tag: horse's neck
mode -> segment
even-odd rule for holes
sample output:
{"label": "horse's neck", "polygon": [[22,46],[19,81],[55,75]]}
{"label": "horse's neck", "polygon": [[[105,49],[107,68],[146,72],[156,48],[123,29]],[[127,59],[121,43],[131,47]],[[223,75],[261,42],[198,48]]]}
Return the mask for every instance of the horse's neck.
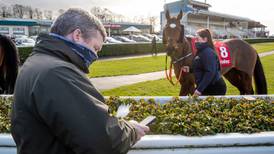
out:
{"label": "horse's neck", "polygon": [[184,37],[182,45],[181,54],[181,56],[184,56],[190,53],[191,52],[192,52],[191,48],[191,44],[187,38],[185,37]]}
{"label": "horse's neck", "polygon": [[183,40],[183,41],[179,46],[179,48],[177,52],[174,52],[177,54],[173,55],[175,56],[171,58],[174,60],[176,60],[185,56],[191,52],[192,52],[191,49],[190,43],[189,42],[187,38],[185,36]]}

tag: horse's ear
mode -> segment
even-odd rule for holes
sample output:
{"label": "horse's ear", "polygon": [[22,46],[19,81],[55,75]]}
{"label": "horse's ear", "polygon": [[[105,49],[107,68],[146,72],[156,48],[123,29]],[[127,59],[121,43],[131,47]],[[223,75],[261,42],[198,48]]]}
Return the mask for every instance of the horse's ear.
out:
{"label": "horse's ear", "polygon": [[165,13],[166,19],[169,20],[170,18],[170,14],[168,8]]}
{"label": "horse's ear", "polygon": [[181,43],[183,43],[185,35],[184,30],[184,25],[181,25],[181,29],[179,41]]}
{"label": "horse's ear", "polygon": [[181,20],[183,16],[183,13],[181,9],[180,12],[178,16],[177,15],[177,20]]}

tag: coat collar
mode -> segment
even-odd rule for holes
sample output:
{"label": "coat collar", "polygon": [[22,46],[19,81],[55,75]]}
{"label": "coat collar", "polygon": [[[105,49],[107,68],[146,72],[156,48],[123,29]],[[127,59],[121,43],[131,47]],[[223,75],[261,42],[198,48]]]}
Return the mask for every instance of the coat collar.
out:
{"label": "coat collar", "polygon": [[33,54],[38,53],[42,53],[52,55],[57,57],[61,59],[71,63],[75,65],[81,70],[86,73],[89,73],[89,68],[88,70],[87,62],[74,50],[79,50],[79,47],[77,46],[72,45],[74,44],[68,45],[71,44],[59,38],[52,36],[48,34],[43,33],[39,35],[39,36],[37,39],[36,44],[33,50]]}

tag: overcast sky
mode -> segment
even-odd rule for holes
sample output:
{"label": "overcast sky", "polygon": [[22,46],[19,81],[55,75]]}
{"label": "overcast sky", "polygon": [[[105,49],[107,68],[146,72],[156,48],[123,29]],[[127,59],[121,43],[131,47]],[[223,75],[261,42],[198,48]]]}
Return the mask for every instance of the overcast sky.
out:
{"label": "overcast sky", "polygon": [[[79,7],[88,10],[94,6],[106,7],[115,12],[122,15],[134,17],[135,16],[145,16],[143,17],[152,16],[158,16],[163,9],[164,2],[170,2],[176,0],[0,0],[0,3],[9,4],[19,4],[30,5],[33,7],[38,7],[38,8],[54,10],[65,9],[72,7]],[[274,34],[274,0],[262,0],[258,1],[244,0],[207,0],[207,2],[213,6],[209,10],[225,13],[249,18],[258,21],[267,26],[271,33]],[[204,1],[200,0],[198,1]]]}

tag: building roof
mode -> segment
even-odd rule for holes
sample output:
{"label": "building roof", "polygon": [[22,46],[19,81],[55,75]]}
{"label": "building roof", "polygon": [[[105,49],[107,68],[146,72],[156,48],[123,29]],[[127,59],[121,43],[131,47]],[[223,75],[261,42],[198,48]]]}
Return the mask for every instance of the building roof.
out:
{"label": "building roof", "polygon": [[12,18],[2,18],[4,19],[0,19],[0,25],[8,25],[23,26],[38,26],[36,25],[45,26],[49,26],[54,22],[51,20],[44,20],[32,19],[28,19]]}
{"label": "building roof", "polygon": [[199,6],[208,8],[212,6],[211,5],[207,3],[202,2],[193,0],[190,0],[189,3],[193,5],[198,5]]}
{"label": "building roof", "polygon": [[242,21],[254,21],[248,18],[244,17],[243,17],[232,15],[221,13],[212,11],[200,10],[199,9],[199,13],[202,14],[206,15],[219,17],[227,19],[237,20]]}
{"label": "building roof", "polygon": [[[146,26],[152,26],[148,24],[135,23],[131,22],[110,22],[110,24],[114,24],[127,25],[133,25]],[[103,24],[108,24],[108,22],[107,22]]]}
{"label": "building roof", "polygon": [[152,27],[152,25],[145,24],[141,24],[128,22],[105,22],[103,23],[105,28],[115,28],[113,29],[117,28],[115,29],[119,28],[123,29],[127,28],[131,26],[133,26],[139,29],[147,29]]}
{"label": "building roof", "polygon": [[[199,10],[199,13],[202,14],[206,15],[219,17],[224,18],[237,20],[244,21],[252,21],[251,19],[243,17],[232,15],[231,15],[217,12],[205,10]],[[180,12],[180,10],[182,10],[183,5],[183,1],[176,1],[174,2],[165,4],[165,8],[167,8],[171,11],[170,12],[174,11],[175,12]],[[206,3],[201,2],[192,0],[190,0],[190,4],[202,5],[202,4],[206,6],[212,6]]]}
{"label": "building roof", "polygon": [[141,32],[141,30],[133,26],[131,26],[123,30],[125,32]]}
{"label": "building roof", "polygon": [[47,26],[51,26],[53,24],[53,20],[36,20],[38,24],[38,25]]}
{"label": "building roof", "polygon": [[[42,19],[44,20],[32,19],[28,19],[10,18],[2,18],[4,19],[0,19],[0,25],[5,25],[22,26],[51,26],[53,22],[52,20],[48,20]],[[124,28],[130,26],[135,26],[135,27],[143,29],[144,28],[150,28],[151,26],[152,25],[144,24],[135,23],[127,22],[104,22],[105,27],[114,27],[119,28],[123,27]]]}
{"label": "building roof", "polygon": [[256,28],[264,28],[268,27],[264,25],[259,22],[253,21],[252,21],[248,23],[248,27],[249,29]]}
{"label": "building roof", "polygon": [[0,19],[0,25],[9,25],[24,26],[34,26],[38,25],[37,21],[32,19],[25,19],[9,18],[3,18],[5,19]]}

